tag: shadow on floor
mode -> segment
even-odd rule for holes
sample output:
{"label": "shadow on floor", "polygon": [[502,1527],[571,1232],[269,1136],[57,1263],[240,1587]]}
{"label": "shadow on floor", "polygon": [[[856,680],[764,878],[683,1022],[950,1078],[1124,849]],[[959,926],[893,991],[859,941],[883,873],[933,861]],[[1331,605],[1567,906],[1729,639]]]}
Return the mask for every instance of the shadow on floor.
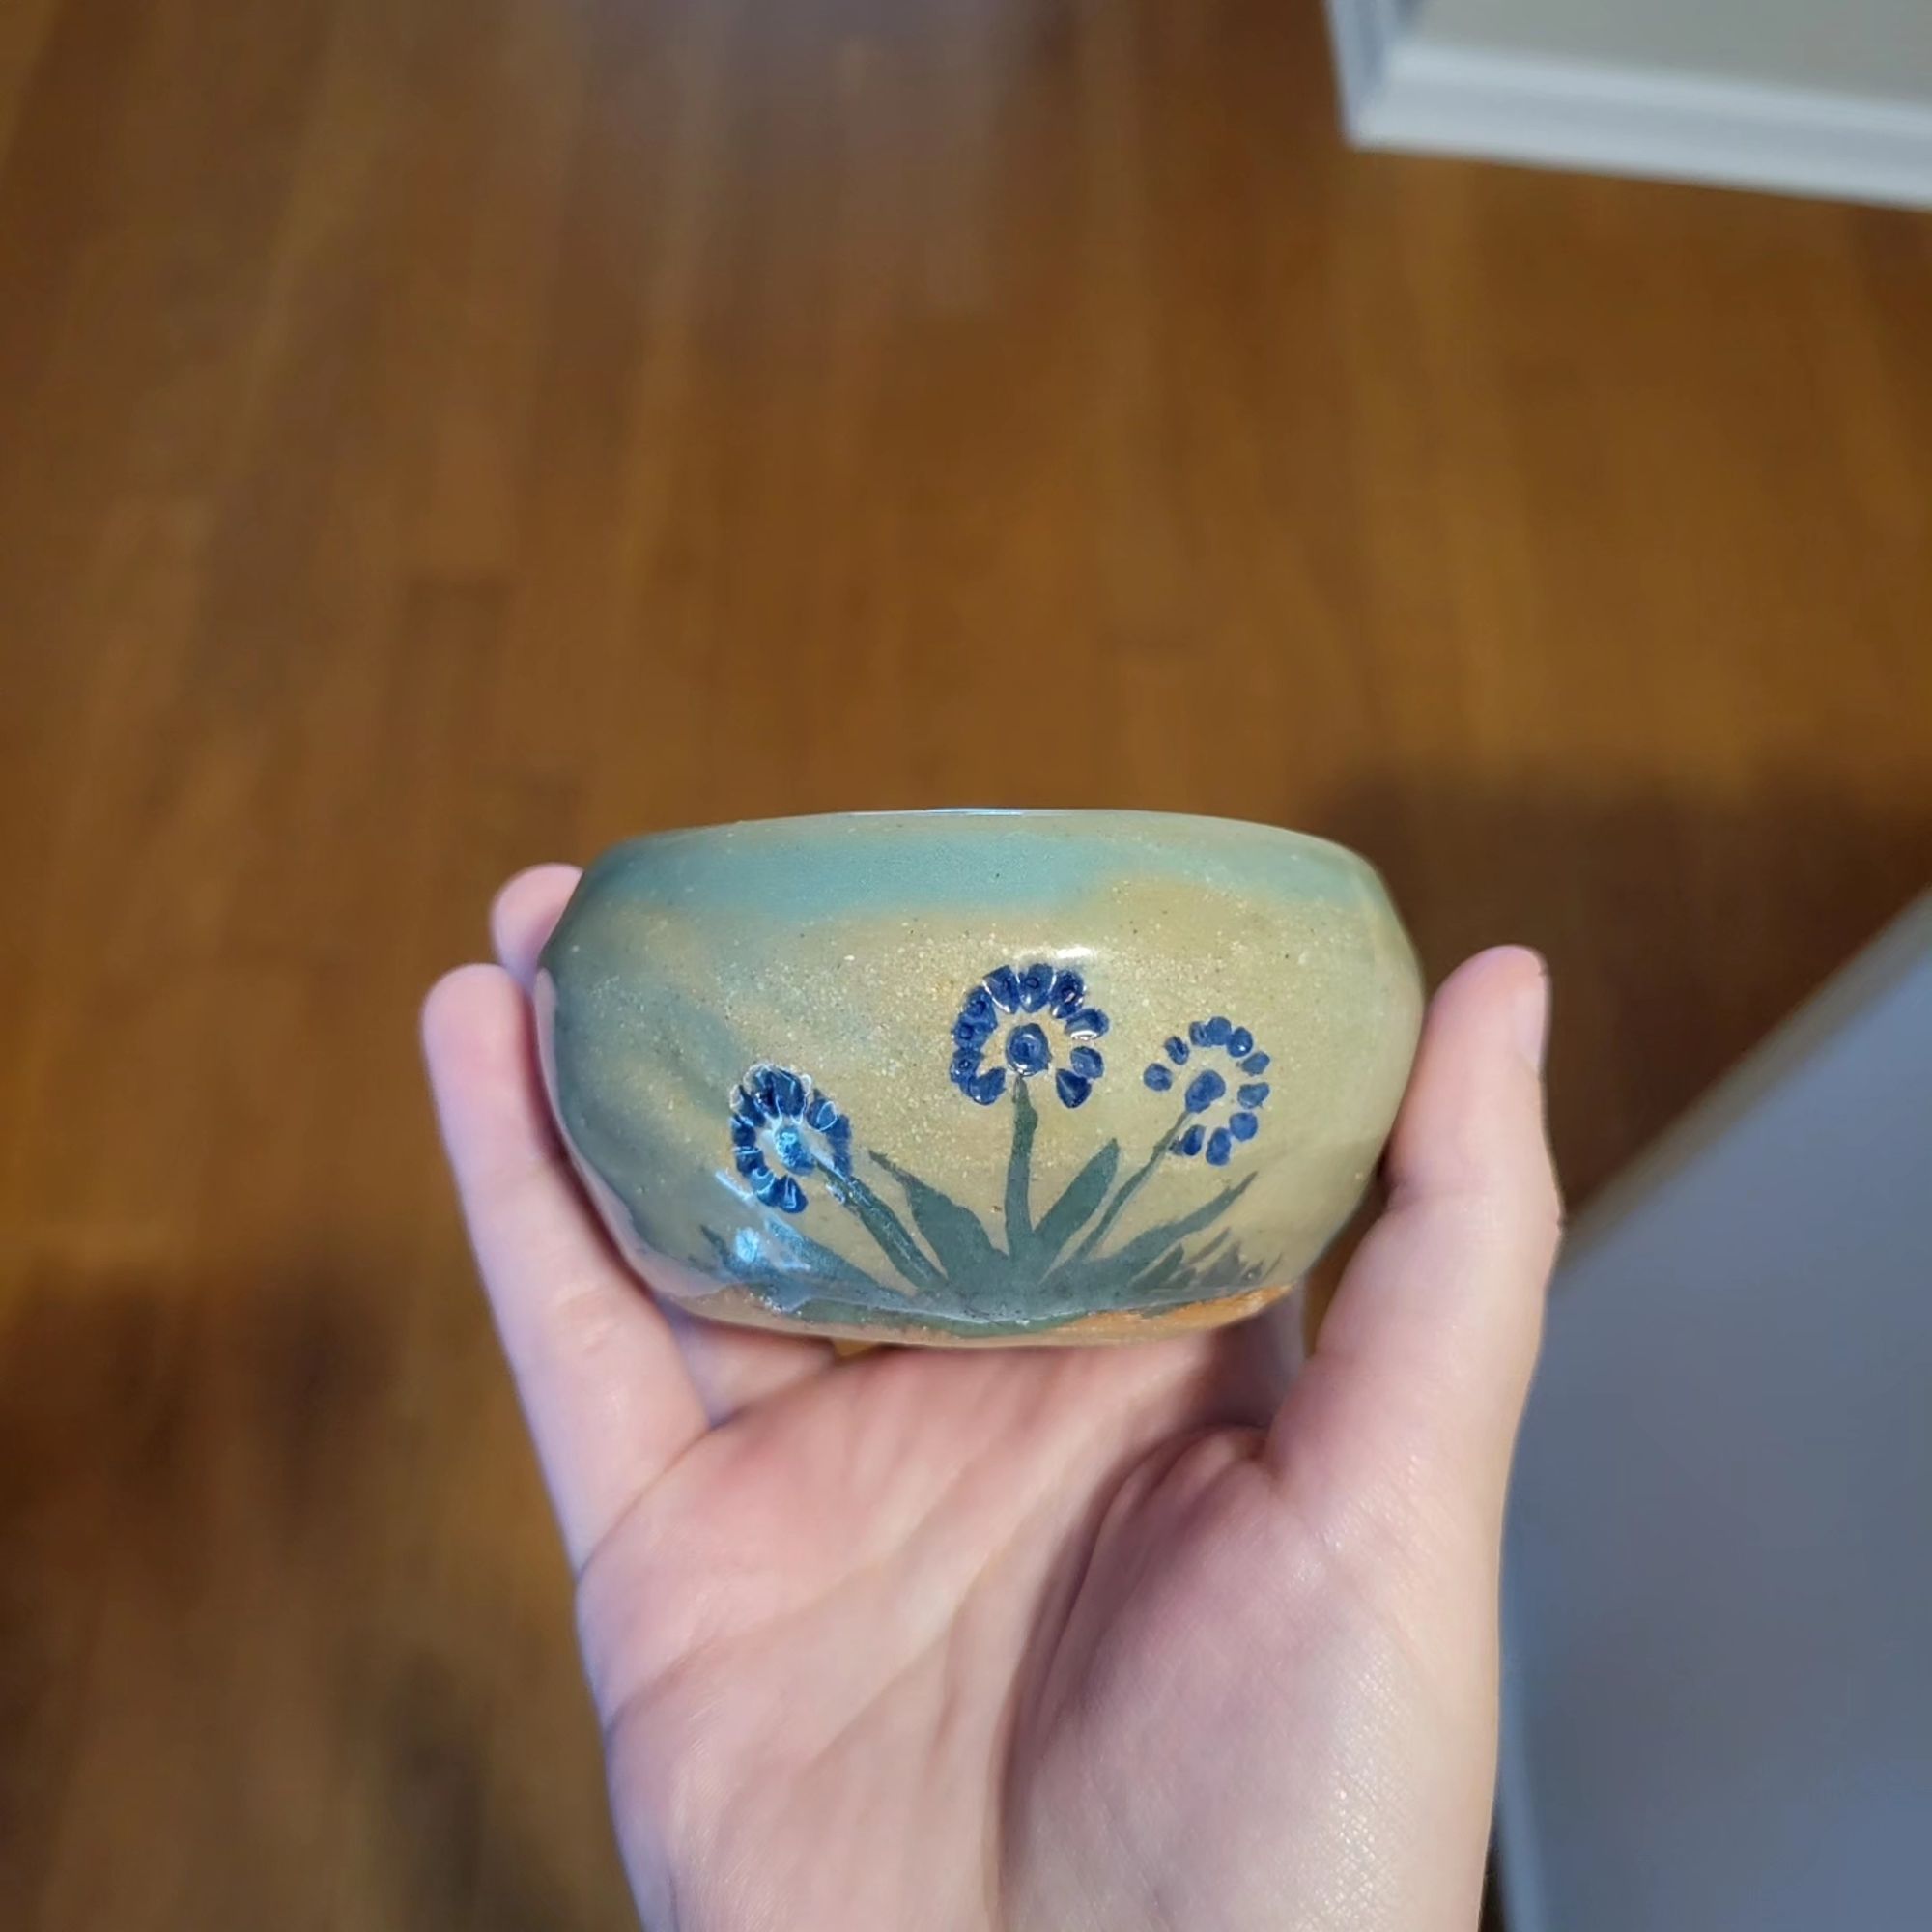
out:
{"label": "shadow on floor", "polygon": [[1586,792],[1541,781],[1513,787],[1465,782],[1447,775],[1402,772],[1372,776],[1341,792],[1309,826],[1367,853],[1383,872],[1434,983],[1466,953],[1505,939],[1534,945],[1549,959],[1556,996],[1550,1065],[1552,1136],[1573,1206],[1632,1157],[1932,880],[1932,800],[1915,811],[1881,812],[1793,777],[1759,780],[1748,801],[1710,800],[1662,792]]}
{"label": "shadow on floor", "polygon": [[20,1902],[22,1927],[102,1922],[321,1928],[353,1920],[499,1932],[577,1932],[634,1923],[608,1839],[594,1728],[577,1675],[563,1568],[467,1258],[452,1253],[448,1282],[415,1280],[347,1253],[222,1278],[161,1267],[40,1258],[11,1280],[0,1331],[0,1895]]}

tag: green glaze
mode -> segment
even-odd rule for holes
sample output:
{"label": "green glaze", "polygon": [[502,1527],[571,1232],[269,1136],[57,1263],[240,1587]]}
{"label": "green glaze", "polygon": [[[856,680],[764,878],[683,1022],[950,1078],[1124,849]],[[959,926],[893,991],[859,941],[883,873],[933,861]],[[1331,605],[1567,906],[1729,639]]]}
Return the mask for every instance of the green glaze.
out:
{"label": "green glaze", "polygon": [[1373,869],[1339,846],[1268,827],[1151,813],[962,811],[843,815],[671,833],[620,844],[588,869],[544,954],[537,999],[547,1083],[565,1141],[614,1238],[660,1292],[721,1319],[830,1333],[942,1341],[1112,1339],[1239,1314],[1299,1276],[1353,1208],[1385,1137],[1412,1058],[1421,1003],[1413,957]]}

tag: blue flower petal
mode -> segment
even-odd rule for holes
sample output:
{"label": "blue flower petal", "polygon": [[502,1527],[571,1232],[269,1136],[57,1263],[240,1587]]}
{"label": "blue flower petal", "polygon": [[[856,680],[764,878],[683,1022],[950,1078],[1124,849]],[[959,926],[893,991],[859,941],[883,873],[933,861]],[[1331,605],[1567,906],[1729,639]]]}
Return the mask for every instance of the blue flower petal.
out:
{"label": "blue flower petal", "polygon": [[1054,1018],[1065,1019],[1077,1010],[1085,995],[1084,978],[1076,971],[1065,969],[1058,974],[1053,982],[1049,1010]]}
{"label": "blue flower petal", "polygon": [[814,1100],[806,1116],[808,1123],[815,1129],[822,1132],[827,1129],[838,1117],[838,1111],[835,1105],[827,1096],[820,1094]]}
{"label": "blue flower petal", "polygon": [[1022,1002],[1022,994],[1018,977],[1011,966],[1003,964],[985,975],[985,985],[995,1003],[1007,1012],[1018,1012]]}
{"label": "blue flower petal", "polygon": [[950,1077],[956,1083],[971,1079],[980,1070],[981,1055],[979,1050],[969,1047],[962,1047],[953,1054],[950,1069]]}
{"label": "blue flower petal", "polygon": [[1206,1158],[1209,1165],[1224,1166],[1228,1164],[1232,1151],[1232,1139],[1228,1128],[1218,1128],[1208,1137],[1206,1152]]}
{"label": "blue flower petal", "polygon": [[1172,1144],[1174,1151],[1185,1157],[1192,1157],[1200,1152],[1204,1139],[1204,1131],[1200,1125],[1193,1125]]}
{"label": "blue flower petal", "polygon": [[1189,1046],[1178,1035],[1170,1037],[1164,1042],[1164,1051],[1171,1062],[1177,1065],[1184,1064],[1189,1057]]}
{"label": "blue flower petal", "polygon": [[1197,1075],[1187,1088],[1184,1098],[1186,1110],[1191,1113],[1201,1113],[1217,1101],[1226,1093],[1226,1084],[1220,1073],[1208,1068]]}
{"label": "blue flower petal", "polygon": [[1245,1058],[1240,1065],[1240,1070],[1251,1075],[1258,1075],[1265,1071],[1270,1063],[1270,1056],[1265,1052],[1258,1051]]}
{"label": "blue flower petal", "polygon": [[734,1116],[758,1123],[769,1118],[769,1112],[756,1089],[753,1078],[748,1075],[747,1080],[734,1094],[732,1102]]}
{"label": "blue flower petal", "polygon": [[1067,1034],[1076,1040],[1101,1037],[1109,1031],[1110,1023],[1107,1015],[1100,1009],[1089,1007],[1073,1014],[1065,1023]]}
{"label": "blue flower petal", "polygon": [[997,1023],[998,1011],[991,994],[984,985],[975,985],[967,995],[962,1005],[960,1019],[983,1024],[989,1030]]}
{"label": "blue flower petal", "polygon": [[1242,1141],[1252,1140],[1258,1131],[1259,1123],[1257,1116],[1251,1112],[1237,1111],[1230,1115],[1227,1125],[1236,1139]]}
{"label": "blue flower petal", "polygon": [[1037,1023],[1030,1022],[1012,1030],[1008,1038],[1006,1048],[1007,1058],[1013,1067],[1024,1075],[1044,1071],[1050,1062],[1051,1057],[1045,1034]]}
{"label": "blue flower petal", "polygon": [[750,1175],[753,1192],[757,1199],[768,1205],[780,1189],[782,1180],[790,1177],[781,1177],[761,1163],[759,1171]]}
{"label": "blue flower petal", "polygon": [[796,1074],[782,1068],[774,1070],[773,1085],[778,1113],[787,1118],[796,1119],[802,1114],[805,1105],[806,1094],[804,1084]]}
{"label": "blue flower petal", "polygon": [[1167,1066],[1157,1062],[1148,1065],[1143,1075],[1144,1084],[1150,1089],[1156,1092],[1167,1092],[1173,1085],[1173,1074]]}
{"label": "blue flower petal", "polygon": [[798,1214],[804,1210],[808,1203],[808,1197],[796,1179],[787,1175],[780,1180],[773,1196],[773,1204],[787,1214]]}
{"label": "blue flower petal", "polygon": [[1006,1069],[996,1067],[963,1084],[963,1091],[969,1098],[981,1105],[991,1105],[1000,1097],[1005,1089]]}
{"label": "blue flower petal", "polygon": [[755,1146],[736,1148],[734,1154],[735,1165],[741,1174],[755,1181],[759,1176],[769,1174],[769,1170],[760,1150]]}
{"label": "blue flower petal", "polygon": [[1074,1073],[1091,1082],[1101,1077],[1104,1072],[1104,1058],[1095,1048],[1083,1045],[1074,1048],[1068,1056],[1068,1064]]}
{"label": "blue flower petal", "polygon": [[730,1128],[730,1138],[733,1145],[740,1149],[754,1146],[757,1135],[757,1128],[754,1122],[740,1116],[733,1116]]}
{"label": "blue flower petal", "polygon": [[1233,1031],[1232,1024],[1225,1015],[1214,1015],[1207,1021],[1204,1031],[1205,1042],[1211,1045],[1221,1045],[1227,1043]]}
{"label": "blue flower petal", "polygon": [[1195,1046],[1204,1046],[1208,1044],[1207,1034],[1207,1022],[1199,1020],[1189,1023],[1188,1037]]}
{"label": "blue flower petal", "polygon": [[1060,1099],[1069,1109],[1076,1108],[1083,1104],[1091,1093],[1092,1081],[1064,1067],[1055,1074],[1055,1087]]}
{"label": "blue flower petal", "polygon": [[962,1013],[952,1029],[952,1036],[956,1044],[965,1048],[981,1048],[996,1031],[998,1021],[997,1014],[982,1018]]}
{"label": "blue flower petal", "polygon": [[850,1142],[853,1130],[848,1117],[838,1113],[823,1130],[828,1140],[836,1146]]}
{"label": "blue flower petal", "polygon": [[1230,1034],[1226,1042],[1227,1050],[1231,1057],[1238,1060],[1250,1053],[1255,1045],[1252,1032],[1244,1027],[1236,1027]]}
{"label": "blue flower petal", "polygon": [[1037,1012],[1048,1004],[1054,982],[1054,970],[1049,962],[1039,961],[1029,965],[1021,976],[1022,1005],[1027,1013]]}
{"label": "blue flower petal", "polygon": [[1265,1102],[1271,1091],[1270,1084],[1262,1080],[1241,1085],[1237,1092],[1237,1098],[1244,1108],[1258,1108]]}

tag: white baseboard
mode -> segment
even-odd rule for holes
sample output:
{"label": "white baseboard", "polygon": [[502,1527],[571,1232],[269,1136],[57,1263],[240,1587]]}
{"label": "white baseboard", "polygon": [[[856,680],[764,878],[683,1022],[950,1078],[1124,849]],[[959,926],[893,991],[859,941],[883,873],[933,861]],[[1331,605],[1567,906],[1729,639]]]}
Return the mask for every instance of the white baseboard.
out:
{"label": "white baseboard", "polygon": [[1915,207],[1932,207],[1932,106],[1759,83],[1692,77],[1657,69],[1435,43],[1417,36],[1406,0],[1327,0],[1347,129],[1356,144]]}

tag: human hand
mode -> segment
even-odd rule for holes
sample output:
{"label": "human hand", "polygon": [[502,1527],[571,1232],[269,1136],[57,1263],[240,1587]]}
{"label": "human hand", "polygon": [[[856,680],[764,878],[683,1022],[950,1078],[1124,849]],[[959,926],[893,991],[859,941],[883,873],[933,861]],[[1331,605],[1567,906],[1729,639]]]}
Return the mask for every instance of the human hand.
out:
{"label": "human hand", "polygon": [[1506,948],[1466,962],[1436,994],[1388,1157],[1389,1206],[1351,1261],[1310,1357],[1293,1378],[1268,1321],[1116,1349],[886,1350],[839,1360],[828,1344],[696,1322],[656,1302],[622,1265],[580,1192],[551,1126],[536,1066],[527,987],[576,872],[549,866],[513,879],[492,915],[499,965],[458,968],[432,990],[423,1017],[431,1079],[472,1240],[577,1576],[580,1637],[604,1733],[619,1841],[650,1932],[1012,1932],[1341,1928],[1353,1932],[1468,1932],[1476,1920],[1495,1767],[1499,1545],[1507,1467],[1535,1353],[1559,1209],[1542,1128],[1541,1055],[1548,989],[1535,956]]}

